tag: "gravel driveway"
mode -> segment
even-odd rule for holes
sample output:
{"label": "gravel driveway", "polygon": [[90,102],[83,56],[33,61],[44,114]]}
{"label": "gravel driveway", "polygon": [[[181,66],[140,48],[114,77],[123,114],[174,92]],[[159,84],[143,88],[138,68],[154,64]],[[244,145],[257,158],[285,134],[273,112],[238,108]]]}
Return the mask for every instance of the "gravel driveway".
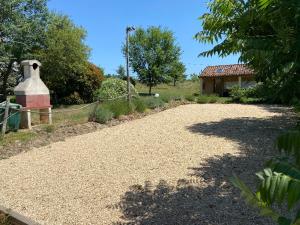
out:
{"label": "gravel driveway", "polygon": [[292,125],[293,121],[290,116],[289,109],[272,106],[226,105],[211,104],[213,105],[185,105],[140,119],[85,135],[75,137],[18,155],[9,159],[0,161],[0,204],[16,211],[42,224],[56,225],[61,224],[104,224],[168,225],[185,224],[226,224],[230,225],[273,224],[268,220],[260,217],[243,203],[238,193],[227,180],[234,173],[245,180],[249,185],[254,186],[253,173],[260,169],[264,162],[276,153],[272,147],[276,136],[285,129]]}

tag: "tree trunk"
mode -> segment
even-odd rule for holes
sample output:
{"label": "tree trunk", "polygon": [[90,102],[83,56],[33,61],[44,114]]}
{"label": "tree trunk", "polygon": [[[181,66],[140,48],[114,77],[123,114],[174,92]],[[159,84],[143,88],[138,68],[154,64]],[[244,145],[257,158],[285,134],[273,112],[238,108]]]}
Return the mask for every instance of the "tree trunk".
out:
{"label": "tree trunk", "polygon": [[7,69],[4,73],[3,78],[3,84],[1,89],[1,93],[2,95],[0,96],[1,100],[2,101],[6,100],[7,96],[7,88],[9,75],[10,75],[13,63],[13,61],[10,61],[8,65]]}
{"label": "tree trunk", "polygon": [[176,85],[176,79],[174,77],[173,84],[175,88]]}

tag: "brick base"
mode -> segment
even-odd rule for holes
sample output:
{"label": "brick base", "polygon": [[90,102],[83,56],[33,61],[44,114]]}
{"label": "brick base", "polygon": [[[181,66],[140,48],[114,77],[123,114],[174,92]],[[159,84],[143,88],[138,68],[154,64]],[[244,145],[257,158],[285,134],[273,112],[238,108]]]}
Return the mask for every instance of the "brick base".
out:
{"label": "brick base", "polygon": [[34,109],[46,108],[50,108],[51,107],[50,102],[50,96],[48,95],[26,95],[28,96],[22,95],[17,95],[16,98],[16,103],[21,105],[24,107]]}

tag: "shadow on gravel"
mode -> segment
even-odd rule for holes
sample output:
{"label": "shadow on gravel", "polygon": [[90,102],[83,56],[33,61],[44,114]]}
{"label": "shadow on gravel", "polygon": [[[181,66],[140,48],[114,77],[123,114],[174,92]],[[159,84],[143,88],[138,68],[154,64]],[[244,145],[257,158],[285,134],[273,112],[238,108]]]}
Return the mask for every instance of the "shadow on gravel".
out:
{"label": "shadow on gravel", "polygon": [[245,118],[231,119],[226,119],[219,122],[205,123],[196,124],[186,129],[193,133],[199,133],[199,135],[215,136],[231,140],[239,144],[240,148],[240,154],[235,156],[229,154],[210,158],[195,168],[189,168],[190,172],[188,179],[178,180],[177,185],[173,186],[162,180],[158,185],[153,186],[151,182],[147,181],[144,185],[133,185],[121,198],[120,203],[113,207],[123,213],[120,221],[113,224],[118,225],[208,225],[268,225],[274,223],[268,219],[258,216],[257,212],[246,205],[239,195],[239,191],[232,187],[228,179],[234,173],[240,177],[249,185],[255,189],[255,178],[254,173],[261,169],[264,163],[275,154],[273,144],[277,135],[290,126],[286,118],[280,117],[273,117],[266,119]]}

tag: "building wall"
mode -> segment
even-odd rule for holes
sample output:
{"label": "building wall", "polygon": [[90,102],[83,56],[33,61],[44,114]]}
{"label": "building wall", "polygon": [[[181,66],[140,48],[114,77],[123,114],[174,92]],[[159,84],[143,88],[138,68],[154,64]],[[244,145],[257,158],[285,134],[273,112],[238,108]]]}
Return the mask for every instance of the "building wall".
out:
{"label": "building wall", "polygon": [[[239,77],[237,76],[228,77],[230,76],[227,77],[211,78],[203,78],[203,94],[216,94],[223,95],[225,91],[226,93],[231,88],[239,85]],[[254,76],[242,76],[242,88],[248,88],[255,85],[256,83],[254,79]]]}
{"label": "building wall", "polygon": [[203,79],[203,94],[210,94],[214,93],[214,80],[212,79]]}

